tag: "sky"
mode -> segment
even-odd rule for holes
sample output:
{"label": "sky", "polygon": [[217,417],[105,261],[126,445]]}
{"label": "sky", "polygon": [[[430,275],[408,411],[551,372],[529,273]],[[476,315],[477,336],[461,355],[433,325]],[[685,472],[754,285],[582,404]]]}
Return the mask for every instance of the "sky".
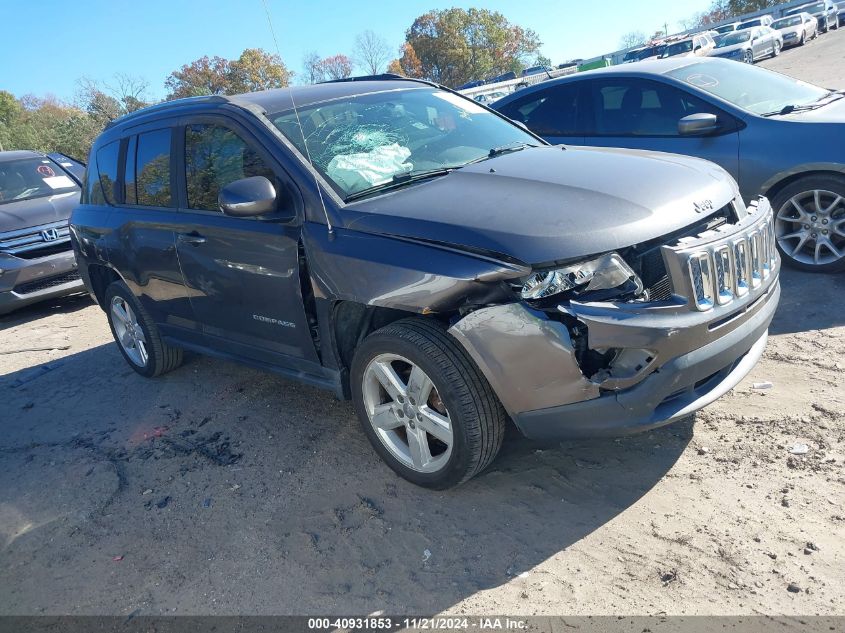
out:
{"label": "sky", "polygon": [[[0,89],[16,94],[53,95],[64,101],[73,101],[81,76],[108,84],[116,72],[141,77],[149,82],[148,99],[161,99],[166,93],[163,81],[172,71],[204,55],[237,58],[245,48],[262,48],[270,52],[276,51],[262,0],[61,0],[0,0],[4,26],[0,44]],[[636,29],[650,35],[668,23],[670,32],[680,29],[679,21],[707,8],[709,0],[597,0],[576,2],[524,0],[512,1],[440,2],[436,0],[393,0],[388,2],[307,0],[266,0],[284,63],[294,72],[301,73],[303,56],[311,50],[325,56],[341,53],[352,56],[355,35],[367,29],[375,31],[397,51],[414,19],[429,10],[472,6],[500,11],[512,22],[535,31],[543,43],[541,52],[556,64],[574,58],[588,58],[619,49],[620,36]]]}

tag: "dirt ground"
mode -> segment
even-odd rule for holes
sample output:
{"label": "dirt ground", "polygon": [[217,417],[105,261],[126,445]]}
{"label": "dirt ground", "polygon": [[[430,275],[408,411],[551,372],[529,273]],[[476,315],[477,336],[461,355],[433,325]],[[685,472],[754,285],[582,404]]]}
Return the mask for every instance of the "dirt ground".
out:
{"label": "dirt ground", "polygon": [[627,439],[533,444],[513,434],[489,471],[456,490],[436,494],[401,481],[378,460],[360,430],[350,405],[317,390],[230,363],[190,355],[182,368],[157,380],[144,380],[127,366],[112,341],[103,313],[85,297],[70,298],[0,318],[0,614],[365,614],[369,613],[648,614],[845,614],[845,310],[845,277],[784,271],[782,298],[764,360],[735,390],[689,422]]}

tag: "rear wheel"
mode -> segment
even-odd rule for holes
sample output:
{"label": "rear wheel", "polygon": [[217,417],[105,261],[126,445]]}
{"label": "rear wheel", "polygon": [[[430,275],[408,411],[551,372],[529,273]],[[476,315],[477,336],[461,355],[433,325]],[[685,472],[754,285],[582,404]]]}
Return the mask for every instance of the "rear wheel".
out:
{"label": "rear wheel", "polygon": [[399,475],[420,486],[441,490],[459,484],[482,472],[493,460],[501,447],[507,415],[487,381],[463,349],[439,324],[416,318],[397,321],[369,335],[355,352],[350,377],[354,404],[366,434],[377,453]]}
{"label": "rear wheel", "polygon": [[787,186],[772,199],[775,212],[775,229],[778,248],[785,262],[795,268],[818,272],[832,272],[845,270],[845,177],[821,175],[805,177]]}
{"label": "rear wheel", "polygon": [[122,354],[130,366],[138,373],[146,377],[154,377],[175,369],[182,363],[183,355],[182,350],[169,345],[163,341],[153,320],[127,286],[119,281],[109,285],[106,291],[105,300],[108,321],[114,337]]}
{"label": "rear wheel", "polygon": [[754,63],[754,56],[753,51],[750,50],[746,50],[744,54],[744,59],[745,63],[752,64]]}
{"label": "rear wheel", "polygon": [[781,45],[779,42],[775,41],[773,45],[773,52],[772,56],[775,57],[779,56],[779,55],[781,51]]}

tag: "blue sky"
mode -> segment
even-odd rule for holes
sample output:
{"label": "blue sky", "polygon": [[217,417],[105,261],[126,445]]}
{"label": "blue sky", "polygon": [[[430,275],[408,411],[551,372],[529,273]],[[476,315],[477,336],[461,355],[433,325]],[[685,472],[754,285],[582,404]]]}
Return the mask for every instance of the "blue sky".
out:
{"label": "blue sky", "polygon": [[[0,46],[0,88],[16,94],[54,95],[63,100],[73,99],[80,76],[107,82],[117,71],[145,78],[150,84],[149,97],[160,98],[165,95],[164,80],[171,71],[204,55],[234,58],[245,48],[258,47],[275,51],[261,0],[106,0],[64,1],[3,0],[2,9],[4,26]],[[556,63],[578,57],[587,58],[617,49],[621,35],[635,29],[651,34],[668,22],[670,30],[680,29],[678,22],[707,7],[709,0],[607,0],[574,2],[525,0],[515,1],[440,2],[435,0],[396,0],[387,2],[306,0],[267,0],[284,62],[295,72],[301,72],[303,54],[314,49],[322,56],[352,53],[355,35],[366,29],[374,30],[397,49],[404,40],[404,33],[416,17],[431,9],[474,6],[501,11],[510,21],[536,31],[543,43],[542,52]]]}

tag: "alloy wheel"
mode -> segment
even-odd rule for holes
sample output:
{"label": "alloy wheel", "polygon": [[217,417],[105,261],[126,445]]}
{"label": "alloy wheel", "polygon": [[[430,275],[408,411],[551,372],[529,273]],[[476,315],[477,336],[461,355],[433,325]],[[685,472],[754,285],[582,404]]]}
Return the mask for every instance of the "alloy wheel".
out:
{"label": "alloy wheel", "polygon": [[450,416],[433,382],[423,370],[408,359],[396,354],[380,354],[371,360],[363,374],[363,400],[368,419],[380,441],[394,457],[407,467],[419,472],[427,473],[436,472],[445,467],[451,455],[454,441],[453,429]]}
{"label": "alloy wheel", "polygon": [[775,227],[778,243],[784,253],[797,262],[815,266],[834,263],[845,257],[845,199],[842,195],[826,190],[811,190],[797,194],[785,202],[777,213]]}
{"label": "alloy wheel", "polygon": [[117,339],[122,348],[131,361],[140,367],[146,367],[149,358],[146,339],[142,328],[138,321],[135,313],[127,301],[118,295],[112,298],[110,310],[112,317],[112,322]]}
{"label": "alloy wheel", "polygon": [[746,63],[751,64],[753,64],[754,61],[753,56],[753,52],[749,50],[745,52],[745,54],[744,59]]}

